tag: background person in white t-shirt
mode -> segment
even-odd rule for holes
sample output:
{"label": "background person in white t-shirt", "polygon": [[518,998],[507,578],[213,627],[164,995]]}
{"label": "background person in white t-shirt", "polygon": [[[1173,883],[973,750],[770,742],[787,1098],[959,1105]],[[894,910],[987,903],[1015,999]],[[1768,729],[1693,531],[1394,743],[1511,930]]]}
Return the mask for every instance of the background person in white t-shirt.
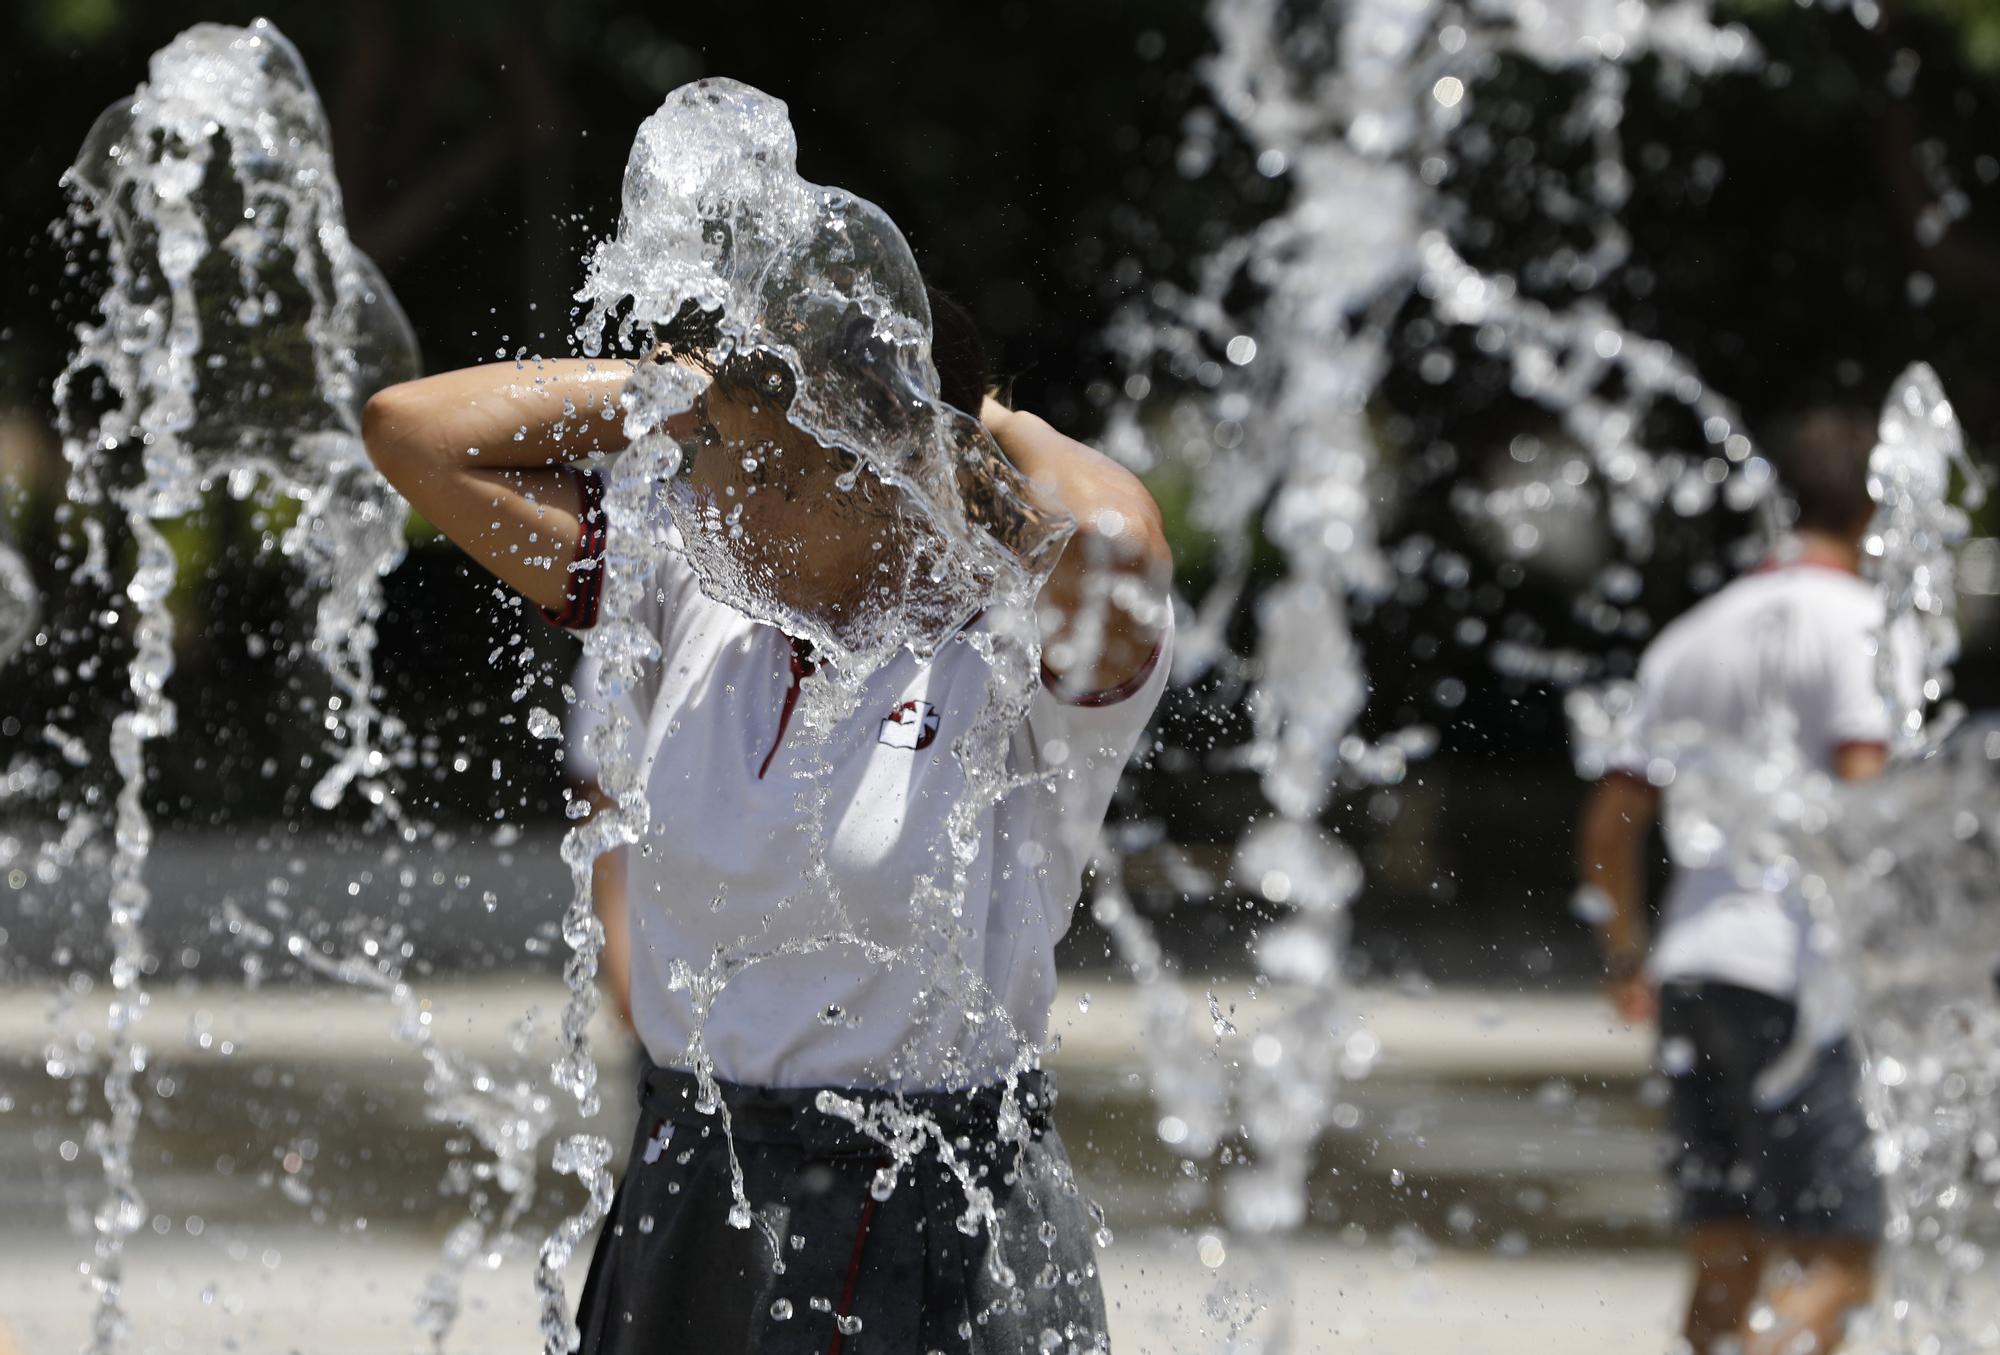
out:
{"label": "background person in white t-shirt", "polygon": [[[1764,565],[1695,606],[1661,632],[1641,660],[1634,735],[1625,760],[1596,786],[1583,812],[1579,838],[1580,880],[1607,896],[1611,909],[1601,928],[1610,996],[1625,1020],[1659,1022],[1662,1070],[1668,1075],[1672,1172],[1695,1275],[1684,1334],[1698,1355],[1739,1345],[1747,1355],[1836,1347],[1849,1315],[1872,1293],[1875,1253],[1884,1223],[1884,1196],[1873,1168],[1852,1053],[1843,1037],[1819,1049],[1807,1080],[1778,1108],[1759,1105],[1756,1078],[1791,1044],[1809,921],[1804,900],[1740,879],[1725,843],[1704,864],[1676,866],[1665,896],[1659,933],[1648,947],[1645,918],[1646,842],[1664,796],[1666,813],[1703,808],[1680,803],[1700,758],[1775,754],[1793,766],[1850,780],[1873,777],[1885,763],[1891,719],[1876,676],[1884,613],[1877,590],[1859,576],[1860,547],[1874,510],[1865,483],[1875,424],[1866,414],[1824,409],[1796,420],[1776,445],[1777,461],[1797,508],[1793,534]],[[1774,1321],[1750,1321],[1761,1296]]]}
{"label": "background person in white t-shirt", "polygon": [[[583,1352],[827,1350],[865,1330],[868,1349],[1006,1353],[1107,1347],[1092,1215],[1071,1174],[1038,1069],[1016,1080],[1023,1134],[1004,1122],[999,1084],[1046,1040],[1055,955],[1109,799],[1165,684],[1170,564],[1156,506],[1139,481],[1111,461],[989,397],[977,336],[962,312],[931,295],[941,399],[980,416],[1007,460],[1078,527],[1041,592],[1044,678],[1005,758],[1012,789],[979,814],[976,858],[956,859],[950,822],[968,783],[951,750],[985,706],[987,673],[975,615],[923,662],[903,650],[861,682],[859,707],[817,739],[805,740],[792,719],[815,668],[812,647],[709,596],[695,561],[719,549],[785,565],[770,581],[794,608],[873,606],[867,586],[897,520],[896,490],[788,422],[783,376],[746,359],[707,360],[697,315],[666,347],[712,376],[701,401],[669,430],[691,454],[694,491],[756,511],[699,518],[723,536],[695,551],[678,536],[644,612],[661,652],[626,702],[653,828],[625,857],[632,1018],[650,1061],[633,1148],[579,1308]],[[618,421],[597,414],[618,396],[629,365],[572,361],[473,368],[392,387],[370,400],[364,434],[375,464],[430,522],[563,625],[593,623],[603,541],[602,484],[565,463],[623,446]],[[928,1116],[998,1215],[1000,1236],[968,1210],[969,1194],[936,1150],[897,1170],[879,1142],[820,1106],[823,1089]],[[721,1082],[729,1135],[688,1070],[698,1049]],[[1109,598],[1098,645],[1066,645],[1092,597]],[[943,909],[923,884],[956,877],[963,885]],[[741,1197],[760,1227],[729,1226]],[[707,981],[743,960],[712,997]]]}

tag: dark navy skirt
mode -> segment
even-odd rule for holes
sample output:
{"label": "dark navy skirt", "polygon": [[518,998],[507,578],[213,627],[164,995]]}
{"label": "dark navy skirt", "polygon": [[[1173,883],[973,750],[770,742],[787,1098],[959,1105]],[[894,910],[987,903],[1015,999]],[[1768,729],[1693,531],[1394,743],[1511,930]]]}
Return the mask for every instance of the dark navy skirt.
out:
{"label": "dark navy skirt", "polygon": [[[697,1080],[683,1071],[651,1067],[642,1075],[640,1120],[629,1161],[591,1264],[579,1309],[582,1355],[653,1355],[668,1351],[931,1355],[1070,1355],[1109,1350],[1104,1307],[1093,1242],[1099,1219],[1076,1185],[1065,1151],[1048,1118],[1049,1090],[1039,1073],[1022,1077],[1015,1093],[1024,1123],[1003,1136],[997,1087],[968,1094],[839,1092],[868,1107],[921,1112],[943,1128],[960,1170],[951,1170],[933,1139],[900,1171],[879,1140],[817,1107],[817,1090],[775,1090],[719,1084],[731,1134],[718,1113],[699,1110]],[[1000,1230],[969,1213],[963,1176],[990,1193]],[[738,1168],[748,1211],[738,1209],[733,1180]]]}

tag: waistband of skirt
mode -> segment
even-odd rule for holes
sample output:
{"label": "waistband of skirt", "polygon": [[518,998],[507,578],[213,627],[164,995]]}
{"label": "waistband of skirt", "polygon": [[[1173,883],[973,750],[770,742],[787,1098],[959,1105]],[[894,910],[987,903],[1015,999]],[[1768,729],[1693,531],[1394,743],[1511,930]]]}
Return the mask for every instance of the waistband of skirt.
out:
{"label": "waistband of skirt", "polygon": [[[823,1093],[850,1104],[893,1134],[898,1112],[923,1116],[949,1139],[989,1143],[1002,1137],[1001,1117],[1008,1084],[998,1084],[957,1092],[930,1091],[909,1093],[837,1088],[770,1088],[744,1085],[717,1079],[720,1108],[728,1111],[730,1134],[742,1141],[801,1147],[819,1155],[881,1154],[884,1143],[843,1115],[819,1108]],[[645,1063],[640,1076],[639,1099],[645,1115],[687,1125],[714,1125],[720,1121],[714,1105],[704,1106],[699,1081],[692,1072]],[[1027,1070],[1012,1080],[1013,1108],[1027,1137],[1039,1139],[1048,1129],[1051,1090],[1041,1070]]]}

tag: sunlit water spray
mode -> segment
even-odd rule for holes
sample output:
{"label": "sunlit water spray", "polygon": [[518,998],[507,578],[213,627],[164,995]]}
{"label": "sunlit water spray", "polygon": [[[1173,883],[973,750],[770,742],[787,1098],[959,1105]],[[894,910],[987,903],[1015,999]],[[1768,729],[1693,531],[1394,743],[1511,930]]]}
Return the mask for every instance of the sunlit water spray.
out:
{"label": "sunlit water spray", "polygon": [[33,637],[40,613],[38,593],[28,566],[4,534],[0,531],[0,667],[16,657]]}
{"label": "sunlit water spray", "polygon": [[1885,606],[1877,678],[1894,729],[1891,767],[1877,783],[1834,790],[1823,809],[1808,808],[1792,824],[1784,863],[1811,904],[1817,965],[1801,995],[1801,1026],[1812,1032],[1846,1024],[1858,1033],[1864,1057],[1864,1087],[1878,1133],[1878,1161],[1887,1176],[1891,1214],[1884,1293],[1872,1312],[1874,1334],[1893,1350],[1951,1355],[1992,1346],[1991,1319],[1966,1303],[1969,1283],[1985,1272],[2000,1204],[2000,921],[1991,889],[2000,849],[2000,727],[1989,716],[1970,722],[1949,698],[1960,642],[1956,616],[1955,559],[1985,494],[1983,478],[1968,458],[1955,412],[1935,372],[1920,362],[1901,375],[1884,402],[1868,485],[1878,508],[1863,548]]}
{"label": "sunlit water spray", "polygon": [[[30,568],[13,545],[4,520],[0,518],[0,670],[18,656],[33,639],[41,616],[40,598]],[[43,779],[44,769],[39,760],[24,756],[0,771],[0,807],[6,807]]]}
{"label": "sunlit water spray", "polygon": [[[590,910],[591,864],[602,851],[643,841],[651,819],[625,698],[645,690],[660,651],[643,606],[667,552],[682,553],[706,594],[811,646],[813,672],[801,683],[798,793],[812,841],[793,916],[810,920],[779,938],[750,931],[706,960],[677,961],[671,986],[687,996],[695,1027],[680,1058],[700,1080],[702,1108],[730,1128],[702,1031],[718,996],[745,972],[776,957],[838,952],[927,974],[939,1010],[979,1031],[981,1049],[999,1048],[1011,1105],[1013,1077],[1039,1057],[961,956],[966,872],[979,853],[979,816],[1012,788],[1005,755],[1039,680],[1032,602],[1071,525],[1036,504],[974,415],[942,404],[930,360],[930,307],[909,248],[892,222],[872,203],[798,177],[795,139],[783,103],[729,80],[709,80],[677,90],[641,128],[628,164],[618,233],[597,249],[584,290],[583,346],[646,354],[679,318],[709,312],[714,330],[698,356],[712,364],[745,363],[762,372],[791,426],[850,459],[836,493],[891,497],[890,521],[879,527],[882,565],[854,605],[835,613],[801,604],[784,562],[762,559],[744,508],[704,501],[666,424],[695,405],[707,379],[677,362],[642,363],[621,399],[631,448],[606,466],[608,539],[602,621],[587,638],[608,716],[587,742],[617,808],[572,828],[562,849],[575,883],[564,926],[570,992],[556,1077],[587,1115],[597,1109],[596,1072],[586,1038],[603,935]],[[864,680],[902,650],[929,659],[947,642],[976,645],[988,672],[985,706],[953,751],[966,786],[952,813],[945,864],[910,899],[912,942],[896,947],[867,938],[852,922],[827,864],[823,739],[856,706]],[[545,1347],[554,1355],[577,1340],[559,1273],[610,1204],[609,1142],[587,1134],[557,1145],[556,1168],[578,1176],[587,1201],[545,1244],[538,1274]],[[952,1156],[945,1134],[829,1096],[819,1106],[877,1138],[894,1161],[885,1182],[927,1148]],[[949,1086],[990,1071],[946,1045],[912,1073]],[[967,1206],[992,1230],[994,1264],[1005,1267],[990,1199],[974,1188]],[[759,1223],[736,1169],[730,1226]],[[747,470],[779,450],[742,447]]]}
{"label": "sunlit water spray", "polygon": [[[1340,984],[1347,908],[1362,884],[1358,861],[1318,823],[1337,791],[1399,782],[1435,739],[1416,727],[1371,744],[1357,729],[1371,689],[1349,611],[1383,600],[1409,570],[1382,545],[1389,484],[1370,414],[1398,320],[1412,305],[1427,308],[1436,329],[1469,331],[1482,355],[1505,365],[1518,398],[1538,404],[1583,454],[1569,482],[1454,500],[1461,512],[1492,525],[1504,556],[1532,557],[1552,516],[1600,513],[1635,555],[1649,549],[1651,521],[1664,504],[1689,515],[1725,496],[1740,509],[1761,499],[1769,479],[1731,409],[1671,347],[1633,332],[1593,296],[1628,255],[1619,215],[1629,188],[1618,132],[1630,64],[1648,56],[1668,82],[1745,67],[1757,54],[1744,31],[1712,22],[1706,5],[1583,4],[1464,6],[1415,0],[1292,6],[1269,0],[1217,0],[1209,14],[1219,47],[1204,69],[1216,105],[1249,140],[1259,172],[1289,181],[1292,205],[1206,258],[1187,291],[1159,288],[1113,330],[1131,373],[1107,443],[1134,464],[1185,466],[1193,482],[1196,525],[1215,536],[1222,568],[1179,654],[1178,676],[1241,666],[1224,644],[1260,533],[1283,553],[1286,575],[1260,597],[1248,703],[1254,737],[1242,754],[1276,813],[1237,844],[1232,876],[1290,916],[1263,931],[1255,948],[1259,975],[1299,996],[1282,1018],[1266,1024],[1248,1058],[1205,1057],[1172,973],[1120,889],[1100,890],[1097,909],[1166,1023],[1148,1051],[1171,1149],[1200,1162],[1241,1125],[1251,1153],[1219,1174],[1224,1218],[1246,1240],[1291,1231],[1305,1220],[1305,1178],[1344,1079],[1366,1075],[1378,1051],[1372,1036],[1346,1026]],[[1460,137],[1481,82],[1505,62],[1522,60],[1584,76],[1567,131],[1594,156],[1584,190],[1546,208],[1580,238],[1516,276],[1481,270],[1453,240],[1464,213],[1453,177],[1480,153]],[[1644,429],[1657,408],[1686,411],[1711,449],[1694,455],[1649,450]],[[1214,158],[1215,121],[1195,118],[1182,148],[1182,169],[1199,174]],[[1230,1337],[1244,1349],[1275,1349],[1287,1338],[1278,1319]],[[1164,418],[1144,402],[1162,374],[1190,393]],[[1515,670],[1559,667],[1559,656],[1509,655]],[[1211,1026],[1218,1043],[1235,1030],[1211,996]],[[1449,380],[1451,356],[1441,345],[1427,360]]]}
{"label": "sunlit water spray", "polygon": [[[245,28],[199,25],[153,55],[146,84],[101,115],[68,177],[79,235],[100,234],[108,276],[98,320],[78,327],[76,353],[57,386],[74,502],[112,510],[136,543],[136,567],[123,592],[133,611],[132,707],[115,718],[110,745],[119,780],[109,922],[113,991],[105,1086],[110,1118],[91,1132],[107,1178],[91,1275],[99,1299],[93,1349],[115,1349],[125,1329],[119,1306],[125,1244],[146,1214],[132,1174],[131,1148],[141,1109],[136,1080],[148,1060],[134,1028],[144,1010],[146,864],[153,833],[144,801],[148,743],[174,733],[175,709],[165,690],[173,666],[173,624],[167,605],[177,566],[160,524],[190,514],[218,483],[239,498],[259,493],[296,506],[279,544],[317,596],[311,648],[333,681],[324,719],[332,757],[310,798],[329,810],[353,787],[412,843],[420,826],[403,821],[392,789],[402,730],[377,708],[372,656],[383,575],[401,558],[405,507],[368,463],[359,436],[361,405],[373,390],[418,371],[411,329],[371,262],[348,241],[323,108],[294,47],[267,22]],[[269,946],[305,970],[384,992],[400,1011],[399,1033],[422,1049],[434,1098],[447,1109],[484,1097],[498,1112],[465,1115],[492,1152],[514,1215],[525,1200],[518,1125],[529,1125],[528,1180],[546,1106],[524,1088],[502,1089],[437,1047],[390,947],[348,958],[327,957],[313,940],[238,916],[234,931],[247,947]],[[107,523],[91,517],[84,575],[106,578],[109,568]],[[448,1292],[427,1299],[435,1335],[448,1328],[453,1299]]]}
{"label": "sunlit water spray", "polygon": [[1878,685],[1894,736],[1890,767],[1878,781],[1847,787],[1815,764],[1797,742],[1783,680],[1784,617],[1772,624],[1769,688],[1750,739],[1713,738],[1696,726],[1640,733],[1630,683],[1571,695],[1578,769],[1589,778],[1612,766],[1648,765],[1670,783],[1664,828],[1670,855],[1684,869],[1727,863],[1747,888],[1781,890],[1797,901],[1808,930],[1794,1045],[1763,1077],[1757,1093],[1774,1106],[1791,1097],[1818,1050],[1845,1030],[1859,1037],[1864,1089],[1890,1202],[1886,1284],[1857,1339],[1861,1348],[1949,1354],[1991,1347],[1989,1319],[1965,1303],[1967,1280],[1985,1268],[2000,1184],[2000,1082],[1991,1053],[2000,1030],[2000,910],[1993,906],[2000,734],[1990,718],[1968,722],[1946,701],[1959,648],[1953,588],[1954,557],[1984,492],[1950,405],[1932,369],[1920,362],[1901,374],[1885,401],[1869,476],[1877,512],[1862,549],[1885,606],[1878,638]]}
{"label": "sunlit water spray", "polygon": [[[1554,478],[1454,493],[1453,505],[1510,560],[1535,557],[1565,518],[1602,517],[1623,553],[1583,598],[1614,618],[1632,600],[1658,515],[1769,509],[1775,477],[1728,403],[1671,347],[1631,331],[1596,298],[1629,254],[1619,216],[1631,186],[1618,137],[1630,67],[1643,56],[1666,85],[1752,68],[1760,58],[1743,30],[1713,22],[1705,5],[1358,3],[1301,8],[1258,0],[1223,0],[1210,11],[1219,46],[1206,71],[1218,108],[1248,136],[1259,171],[1289,181],[1291,206],[1209,257],[1188,293],[1162,293],[1118,329],[1133,375],[1109,441],[1136,464],[1187,466],[1195,486],[1194,517],[1218,539],[1221,578],[1180,651],[1183,674],[1239,663],[1223,646],[1259,532],[1285,555],[1286,575],[1260,599],[1248,705],[1254,732],[1247,756],[1277,814],[1238,843],[1232,876],[1291,915],[1258,939],[1259,976],[1306,995],[1240,1058],[1209,1057],[1188,996],[1111,873],[1097,905],[1166,1036],[1148,1046],[1168,1146],[1199,1161],[1240,1124],[1252,1161],[1221,1173],[1223,1215],[1241,1236],[1285,1232],[1304,1219],[1306,1171],[1343,1077],[1364,1076],[1377,1049],[1371,1036],[1344,1030],[1338,982],[1346,906],[1361,886],[1359,866],[1316,822],[1336,788],[1395,782],[1428,741],[1415,729],[1372,747],[1355,731],[1370,685],[1346,615],[1410,576],[1410,561],[1381,547],[1389,486],[1369,415],[1400,319],[1416,306],[1508,370],[1514,396],[1541,405],[1581,456]],[[1884,1309],[1910,1339],[1951,1330],[1959,1280],[1984,1260],[1965,1234],[1973,1175],[1993,1194],[1993,1079],[1978,1051],[1993,1009],[1991,909],[1981,908],[1993,744],[1982,726],[1939,746],[1952,718],[1927,728],[1925,712],[1946,695],[1959,638],[1951,614],[1951,549],[1967,526],[1949,491],[1956,470],[1977,502],[1977,485],[1935,375],[1919,365],[1898,382],[1885,410],[1871,487],[1882,509],[1868,547],[1888,605],[1881,674],[1906,766],[1869,794],[1848,796],[1800,766],[1706,767],[1703,825],[1673,821],[1669,840],[1708,842],[1727,824],[1758,872],[1821,881],[1813,897],[1830,974],[1852,985],[1856,1026],[1885,1061],[1871,1066],[1897,1176],[1899,1240],[1922,1244]],[[1508,276],[1481,269],[1455,240],[1465,214],[1458,171],[1489,153],[1463,134],[1482,82],[1507,61],[1583,76],[1565,132],[1592,152],[1581,193],[1545,184],[1538,200],[1575,240]],[[1581,762],[1601,769],[1630,693],[1574,693]],[[1513,641],[1488,648],[1496,670],[1569,686],[1593,675],[1590,656],[1533,652]],[[1698,451],[1655,450],[1645,442],[1663,412],[1700,431]],[[1841,999],[1828,978],[1802,992],[1802,1030],[1824,1029]],[[1231,1328],[1232,1348],[1270,1350],[1288,1339],[1280,1319]],[[1194,393],[1163,419],[1143,403],[1162,371]],[[1193,120],[1181,157],[1192,173],[1210,161],[1213,124]],[[1454,358],[1442,345],[1423,358],[1426,380],[1450,380]],[[1208,1014],[1218,1052],[1235,1031],[1211,993]],[[1746,787],[1774,784],[1787,791],[1746,804]],[[1922,653],[1915,666],[1895,663],[1898,648]]]}

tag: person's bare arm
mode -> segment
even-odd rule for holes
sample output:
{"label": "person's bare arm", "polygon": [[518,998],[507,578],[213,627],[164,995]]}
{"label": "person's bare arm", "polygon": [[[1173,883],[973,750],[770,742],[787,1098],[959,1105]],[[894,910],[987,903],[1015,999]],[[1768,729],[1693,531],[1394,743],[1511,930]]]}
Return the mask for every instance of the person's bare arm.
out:
{"label": "person's bare arm", "polygon": [[1642,972],[1647,943],[1644,915],[1644,848],[1657,811],[1658,793],[1648,782],[1628,774],[1616,773],[1601,779],[1592,790],[1580,818],[1577,847],[1579,883],[1600,890],[1611,910],[1598,924],[1600,941],[1606,961],[1608,987],[1615,1006],[1629,1022],[1651,1020],[1656,1002]]}
{"label": "person's bare arm", "polygon": [[443,373],[384,388],[371,397],[364,412],[363,435],[370,458],[391,484],[434,526],[502,580],[540,606],[560,611],[568,598],[569,567],[579,540],[580,494],[563,463],[591,453],[616,451],[626,445],[618,397],[633,367],[625,361],[550,360],[527,363],[501,362]]}
{"label": "person's bare arm", "polygon": [[[635,1030],[630,998],[632,941],[627,886],[626,848],[618,847],[595,856],[592,867],[592,906],[606,936],[599,960],[598,978],[622,1025],[629,1031]],[[579,783],[576,791],[591,804],[593,814],[615,806],[615,802],[594,781]]]}
{"label": "person's bare arm", "polygon": [[1875,742],[1848,742],[1839,746],[1834,753],[1834,771],[1840,780],[1850,782],[1866,781],[1880,775],[1887,765],[1888,751],[1886,744]]}
{"label": "person's bare arm", "polygon": [[[1158,507],[1138,477],[1107,457],[1062,434],[1033,414],[1009,410],[988,398],[981,418],[1009,460],[1043,493],[1058,502],[1079,524],[1043,589],[1045,664],[1068,687],[1091,691],[1113,690],[1137,675],[1154,656],[1163,626],[1172,566]],[[1086,655],[1077,652],[1094,638],[1096,654],[1087,671],[1075,671]]]}

